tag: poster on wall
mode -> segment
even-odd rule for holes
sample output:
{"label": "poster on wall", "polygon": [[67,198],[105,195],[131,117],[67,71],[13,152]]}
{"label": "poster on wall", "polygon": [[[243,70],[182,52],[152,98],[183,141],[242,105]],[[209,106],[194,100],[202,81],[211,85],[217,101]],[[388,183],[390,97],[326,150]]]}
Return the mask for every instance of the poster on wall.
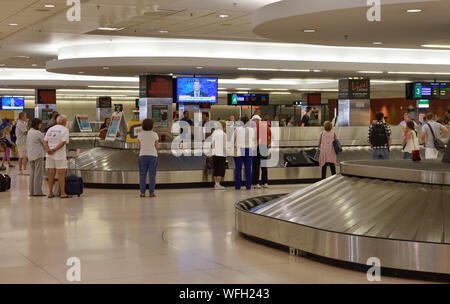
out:
{"label": "poster on wall", "polygon": [[165,128],[169,126],[169,113],[168,106],[166,105],[152,105],[152,118],[155,122],[154,127],[159,128],[163,127]]}

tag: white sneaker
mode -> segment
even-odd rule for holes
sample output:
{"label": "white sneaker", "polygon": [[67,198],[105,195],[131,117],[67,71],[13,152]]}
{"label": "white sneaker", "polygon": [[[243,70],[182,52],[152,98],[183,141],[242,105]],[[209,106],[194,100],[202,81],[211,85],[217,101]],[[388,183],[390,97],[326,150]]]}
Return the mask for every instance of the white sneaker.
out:
{"label": "white sneaker", "polygon": [[269,188],[269,186],[266,182],[263,186],[263,188]]}
{"label": "white sneaker", "polygon": [[253,188],[256,189],[261,189],[261,185],[257,184],[256,185],[255,184]]}
{"label": "white sneaker", "polygon": [[219,184],[216,184],[214,188],[214,190],[225,190],[225,187]]}

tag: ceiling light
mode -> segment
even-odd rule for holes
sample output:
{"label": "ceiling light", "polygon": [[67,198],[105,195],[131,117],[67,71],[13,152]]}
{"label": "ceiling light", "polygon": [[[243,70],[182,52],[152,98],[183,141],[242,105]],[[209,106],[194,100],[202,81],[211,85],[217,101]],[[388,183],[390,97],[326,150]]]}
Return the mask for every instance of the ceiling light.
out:
{"label": "ceiling light", "polygon": [[268,94],[273,95],[291,95],[291,93],[289,92],[271,92]]}
{"label": "ceiling light", "polygon": [[321,72],[321,70],[312,70],[312,72]]}
{"label": "ceiling light", "polygon": [[33,67],[37,67],[39,65],[37,64],[32,64]]}
{"label": "ceiling light", "polygon": [[314,29],[304,29],[303,32],[306,33],[313,33],[317,31]]}
{"label": "ceiling light", "polygon": [[14,23],[10,23],[9,26],[18,26],[18,24]]}
{"label": "ceiling light", "polygon": [[96,30],[107,31],[120,31],[124,29],[123,27],[121,28],[105,27],[101,27]]}
{"label": "ceiling light", "polygon": [[404,71],[396,72],[390,71],[392,72],[388,72],[388,74],[412,74],[425,75],[429,74],[434,75],[450,75],[450,72],[408,72]]}
{"label": "ceiling light", "polygon": [[169,32],[166,30],[159,30],[159,33],[163,33],[164,34]]}
{"label": "ceiling light", "polygon": [[30,59],[32,57],[29,56],[20,55],[18,56],[14,56],[13,58]]}
{"label": "ceiling light", "polygon": [[384,72],[382,71],[358,71],[358,73],[367,74],[381,74]]}
{"label": "ceiling light", "polygon": [[310,72],[310,70],[304,69],[288,69],[270,68],[237,68],[238,70],[247,71],[271,71],[288,72]]}
{"label": "ceiling light", "polygon": [[429,44],[420,45],[423,47],[428,48],[450,48],[450,45],[435,45]]}
{"label": "ceiling light", "polygon": [[219,18],[227,18],[230,16],[227,14],[221,14],[220,13]]}
{"label": "ceiling light", "polygon": [[81,74],[84,74],[86,72],[81,71],[77,73]]}
{"label": "ceiling light", "polygon": [[371,44],[376,45],[381,45],[384,43],[382,42],[374,42]]}
{"label": "ceiling light", "polygon": [[423,10],[421,9],[409,9],[405,11],[408,13],[416,13],[423,12]]}
{"label": "ceiling light", "polygon": [[111,68],[107,67],[103,67],[103,70],[109,70]]}
{"label": "ceiling light", "polygon": [[203,69],[203,67],[199,66],[197,67],[195,68],[197,69]]}
{"label": "ceiling light", "polygon": [[54,8],[57,6],[53,4],[45,4],[44,7],[47,8]]}

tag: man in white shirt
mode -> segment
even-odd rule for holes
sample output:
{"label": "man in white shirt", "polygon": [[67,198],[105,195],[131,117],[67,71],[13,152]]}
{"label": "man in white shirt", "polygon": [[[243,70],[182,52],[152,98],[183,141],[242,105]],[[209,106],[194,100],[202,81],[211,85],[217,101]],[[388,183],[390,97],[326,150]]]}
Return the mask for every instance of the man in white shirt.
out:
{"label": "man in white shirt", "polygon": [[[404,120],[398,125],[404,128],[406,127],[408,121],[411,120],[409,115],[408,113],[404,113]],[[417,126],[417,123],[414,121],[413,121],[415,126]]]}
{"label": "man in white shirt", "polygon": [[16,127],[16,144],[18,152],[19,158],[19,170],[18,175],[22,175],[27,168],[27,135],[28,131],[27,114],[24,112],[20,112]]}
{"label": "man in white shirt", "polygon": [[58,177],[61,193],[61,198],[67,198],[68,196],[65,192],[65,171],[67,168],[67,163],[66,146],[69,142],[69,130],[65,127],[67,122],[67,117],[64,115],[59,115],[57,119],[57,124],[49,129],[46,134],[44,140],[44,147],[47,153],[46,158],[46,167],[48,170],[49,198],[54,198],[53,189],[54,181],[56,173],[58,173]]}
{"label": "man in white shirt", "polygon": [[422,134],[421,138],[425,148],[425,159],[437,159],[439,152],[436,148],[434,142],[434,137],[439,138],[448,132],[448,129],[439,123],[433,120],[434,118],[434,113],[428,113],[426,117],[427,118],[426,123],[422,128]]}

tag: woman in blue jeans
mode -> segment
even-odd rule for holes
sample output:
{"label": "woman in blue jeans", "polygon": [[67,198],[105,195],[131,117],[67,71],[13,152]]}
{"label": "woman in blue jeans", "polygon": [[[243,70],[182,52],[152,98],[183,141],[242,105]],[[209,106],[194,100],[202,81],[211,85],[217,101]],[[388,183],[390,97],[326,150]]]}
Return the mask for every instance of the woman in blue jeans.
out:
{"label": "woman in blue jeans", "polygon": [[241,189],[242,181],[242,167],[244,164],[245,170],[245,185],[247,190],[251,190],[252,180],[252,162],[255,148],[256,144],[256,131],[247,124],[249,120],[245,114],[241,119],[242,125],[236,127],[235,132],[235,155],[234,159],[235,165],[235,189],[237,190]]}
{"label": "woman in blue jeans", "polygon": [[156,171],[157,171],[158,143],[159,139],[157,133],[153,132],[154,121],[151,119],[145,119],[143,122],[142,131],[139,133],[138,138],[140,151],[139,156],[140,189],[140,196],[145,197],[146,190],[146,186],[147,174],[149,174],[150,197],[155,197]]}

